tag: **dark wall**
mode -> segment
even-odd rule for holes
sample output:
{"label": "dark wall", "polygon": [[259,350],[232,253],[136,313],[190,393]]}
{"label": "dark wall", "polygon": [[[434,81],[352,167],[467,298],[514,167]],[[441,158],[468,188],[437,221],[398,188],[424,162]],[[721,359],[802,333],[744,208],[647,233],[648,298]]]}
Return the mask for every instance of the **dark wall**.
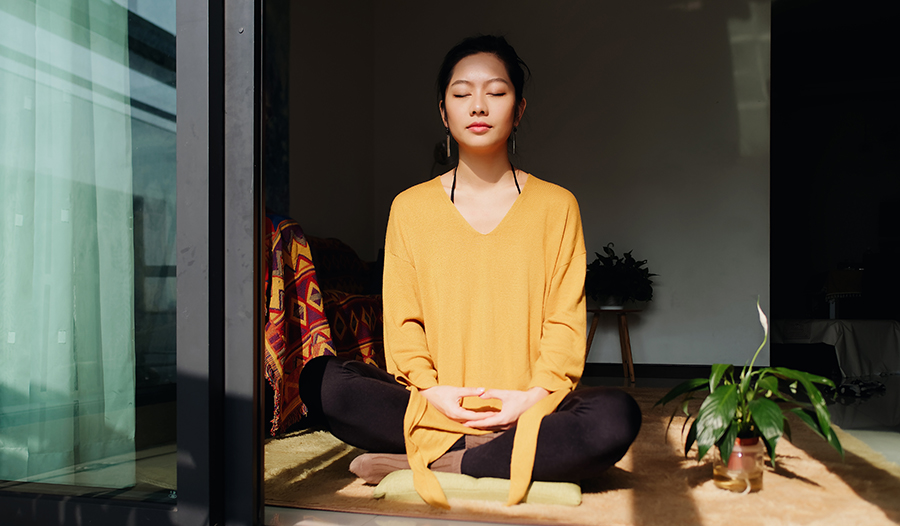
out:
{"label": "dark wall", "polygon": [[263,59],[263,123],[264,135],[262,156],[264,169],[266,204],[267,209],[281,215],[289,216],[289,134],[290,26],[290,3],[286,0],[266,0],[264,4]]}
{"label": "dark wall", "polygon": [[895,60],[898,9],[891,2],[809,1],[782,0],[774,2],[772,14],[771,249],[772,316],[776,318],[828,318],[824,287],[829,271],[848,268],[863,268],[863,298],[845,301],[844,318],[899,318],[897,272],[900,268],[900,214],[900,87]]}

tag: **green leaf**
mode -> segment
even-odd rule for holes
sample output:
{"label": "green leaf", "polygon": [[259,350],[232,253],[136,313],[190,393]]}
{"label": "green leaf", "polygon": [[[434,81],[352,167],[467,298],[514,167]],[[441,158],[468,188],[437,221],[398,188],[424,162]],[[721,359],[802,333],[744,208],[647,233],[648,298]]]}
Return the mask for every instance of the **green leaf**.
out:
{"label": "green leaf", "polygon": [[841,446],[836,436],[831,428],[831,423],[830,414],[824,399],[820,392],[813,383],[812,378],[817,378],[830,382],[830,380],[803,372],[784,368],[771,368],[776,376],[783,375],[800,382],[806,393],[815,412],[820,434],[837,450],[843,455]]}
{"label": "green leaf", "polygon": [[765,437],[770,440],[776,440],[783,434],[783,424],[784,418],[781,408],[774,402],[765,398],[756,398],[748,404],[751,418],[759,432]]}
{"label": "green leaf", "polygon": [[689,418],[686,418],[682,427],[681,433],[683,437],[685,430],[689,422],[691,422],[690,416],[687,417]]}
{"label": "green leaf", "polygon": [[[690,394],[686,395],[682,402],[681,409],[684,415],[686,416],[685,421],[682,427],[681,434],[683,435],[688,422],[691,416],[689,410],[689,404],[694,397]],[[673,411],[666,428],[666,442],[668,437],[668,431],[672,424],[676,413],[677,413],[679,408],[677,406]]]}
{"label": "green leaf", "polygon": [[764,439],[769,455],[772,460],[774,467],[775,455],[775,450],[778,440],[783,433],[783,427],[784,417],[780,407],[774,402],[765,398],[757,398],[750,402],[748,406],[752,420]]}
{"label": "green leaf", "polygon": [[779,400],[793,404],[800,405],[805,404],[796,400],[792,397],[778,390],[772,390],[770,395],[767,394],[767,397],[770,398]]}
{"label": "green leaf", "polygon": [[826,439],[829,444],[839,453],[842,459],[844,458],[844,452],[841,444],[836,434],[833,429],[829,427],[826,435]]}
{"label": "green leaf", "polygon": [[805,388],[816,413],[820,428],[827,437],[831,427],[831,418],[824,399],[820,392],[810,383],[801,382]]}
{"label": "green leaf", "polygon": [[771,465],[774,469],[776,464],[775,451],[775,444],[768,441],[765,437],[761,437],[761,439],[769,453]]}
{"label": "green leaf", "polygon": [[773,367],[767,369],[777,376],[781,376],[787,379],[799,381],[802,383],[807,382],[816,383],[835,388],[835,385],[833,381],[827,378],[802,371],[780,367]]}
{"label": "green leaf", "polygon": [[[685,398],[681,406],[682,410],[686,416],[685,424],[686,426],[687,421],[691,416],[688,411],[688,405],[691,399],[692,399],[689,393]],[[665,439],[667,443],[668,435],[668,431],[672,424],[677,413],[678,413],[679,407],[676,406],[673,411],[668,421],[666,428],[666,435]],[[682,428],[682,435],[684,431],[684,425]]]}
{"label": "green leaf", "polygon": [[793,408],[788,410],[799,417],[806,425],[829,443],[832,447],[838,451],[842,458],[844,457],[843,449],[837,436],[833,429],[829,425],[826,430],[822,428],[820,421],[815,417],[819,416],[814,412],[810,410],[806,410],[799,408]]}
{"label": "green leaf", "polygon": [[697,426],[698,460],[702,458],[709,449],[716,444],[734,420],[737,406],[737,386],[730,384],[719,388],[708,396],[701,406],[697,418]]}
{"label": "green leaf", "polygon": [[753,375],[752,370],[749,366],[744,366],[741,373],[740,392],[742,393],[749,394],[749,387],[750,381]]}
{"label": "green leaf", "polygon": [[684,382],[671,390],[664,396],[660,400],[655,403],[653,407],[660,405],[664,405],[682,394],[700,390],[709,387],[706,378],[695,378]]}
{"label": "green leaf", "polygon": [[712,367],[711,374],[709,380],[709,389],[710,393],[714,392],[719,382],[722,378],[726,372],[727,372],[734,367],[729,364],[714,364]]}
{"label": "green leaf", "polygon": [[778,393],[778,382],[776,376],[761,375],[757,382],[756,386],[758,390],[766,391],[770,391],[773,393]]}
{"label": "green leaf", "polygon": [[686,458],[692,446],[696,440],[697,434],[697,419],[694,419],[687,436],[685,442],[684,454]]}
{"label": "green leaf", "polygon": [[690,417],[691,416],[689,410],[689,403],[693,400],[694,400],[693,396],[689,395],[683,399],[681,409],[683,413],[686,417]]}
{"label": "green leaf", "polygon": [[740,425],[734,421],[732,421],[727,431],[718,442],[717,446],[718,446],[722,460],[727,464],[734,446],[738,433]]}
{"label": "green leaf", "polygon": [[793,408],[788,411],[798,416],[800,420],[822,438],[825,439],[825,437],[822,433],[815,418],[815,413],[811,410],[805,410],[801,408]]}
{"label": "green leaf", "polygon": [[783,424],[783,433],[788,439],[788,440],[792,442],[792,438],[791,429],[788,419],[784,419]]}

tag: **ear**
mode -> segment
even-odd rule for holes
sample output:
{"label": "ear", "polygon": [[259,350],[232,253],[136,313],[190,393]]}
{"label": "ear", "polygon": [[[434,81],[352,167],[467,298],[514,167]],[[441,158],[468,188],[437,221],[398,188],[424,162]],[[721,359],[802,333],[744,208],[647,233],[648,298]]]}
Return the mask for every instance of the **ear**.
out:
{"label": "ear", "polygon": [[514,120],[514,126],[518,126],[524,114],[526,106],[526,100],[524,97],[520,102],[517,109],[516,116]]}
{"label": "ear", "polygon": [[444,127],[447,128],[449,127],[444,106],[444,102],[442,99],[439,103],[439,110]]}

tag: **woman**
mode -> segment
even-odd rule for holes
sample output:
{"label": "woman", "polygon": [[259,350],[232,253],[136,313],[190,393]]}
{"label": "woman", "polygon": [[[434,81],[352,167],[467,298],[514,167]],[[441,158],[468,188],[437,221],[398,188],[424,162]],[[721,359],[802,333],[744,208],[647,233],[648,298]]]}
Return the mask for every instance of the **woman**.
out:
{"label": "woman", "polygon": [[385,353],[389,374],[364,364],[319,358],[310,362],[301,377],[301,395],[312,413],[324,415],[327,426],[339,439],[372,452],[355,459],[350,470],[373,484],[395,469],[412,468],[417,492],[431,505],[448,506],[432,470],[511,479],[509,505],[521,501],[531,480],[576,481],[600,474],[623,456],[639,431],[641,414],[634,400],[622,391],[600,388],[574,390],[583,370],[585,346],[585,251],[578,204],[570,192],[513,167],[506,150],[527,107],[523,94],[526,66],[503,37],[481,36],[464,40],[447,53],[438,78],[439,109],[447,134],[458,142],[459,164],[451,171],[399,194],[392,205],[385,245],[384,296]]}

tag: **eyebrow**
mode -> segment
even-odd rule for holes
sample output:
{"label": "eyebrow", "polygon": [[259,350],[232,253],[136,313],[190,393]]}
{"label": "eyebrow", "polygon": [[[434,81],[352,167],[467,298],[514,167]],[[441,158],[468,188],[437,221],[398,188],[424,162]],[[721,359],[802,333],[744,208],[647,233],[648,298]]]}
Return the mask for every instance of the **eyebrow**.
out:
{"label": "eyebrow", "polygon": [[[498,81],[503,83],[508,86],[511,84],[507,80],[499,77],[495,77],[488,80],[484,83],[489,83]],[[459,84],[472,85],[474,84],[472,82],[464,79],[460,79],[450,84],[451,87]]]}

